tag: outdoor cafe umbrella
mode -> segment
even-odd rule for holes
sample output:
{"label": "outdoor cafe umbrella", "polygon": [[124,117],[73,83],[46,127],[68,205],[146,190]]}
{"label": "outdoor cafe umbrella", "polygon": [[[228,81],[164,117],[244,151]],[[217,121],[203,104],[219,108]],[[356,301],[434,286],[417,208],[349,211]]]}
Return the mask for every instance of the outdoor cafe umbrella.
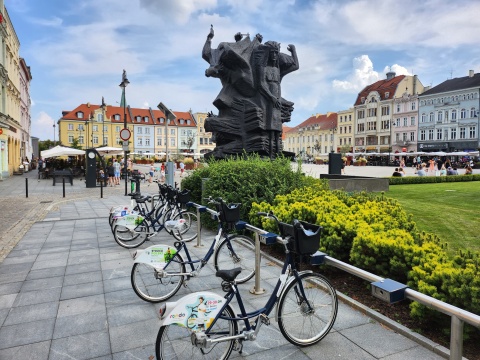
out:
{"label": "outdoor cafe umbrella", "polygon": [[86,151],[73,148],[58,145],[50,149],[41,151],[41,157],[45,159],[46,158],[48,158],[60,156],[69,156],[84,155]]}
{"label": "outdoor cafe umbrella", "polygon": [[124,152],[122,148],[121,148],[105,146],[103,147],[96,148],[96,151],[101,155],[120,155]]}

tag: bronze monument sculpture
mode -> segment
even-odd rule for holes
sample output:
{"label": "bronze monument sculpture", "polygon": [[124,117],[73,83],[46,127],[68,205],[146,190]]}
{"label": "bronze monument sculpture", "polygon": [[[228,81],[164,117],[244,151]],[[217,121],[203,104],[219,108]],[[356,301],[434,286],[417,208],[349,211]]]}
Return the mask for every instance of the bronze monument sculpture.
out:
{"label": "bronze monument sculpture", "polygon": [[211,49],[211,43],[214,33],[212,25],[203,48],[202,57],[211,65],[204,74],[208,77],[215,77],[221,79],[222,89],[212,104],[219,110],[218,115],[209,114],[205,123],[205,130],[213,133],[216,149],[205,156],[221,159],[227,156],[248,153],[257,153],[272,159],[282,153],[282,124],[290,121],[294,103],[284,99],[281,95],[281,81],[285,75],[300,68],[294,44],[288,45],[287,49],[291,54],[280,53],[280,44],[274,41],[268,41],[262,45],[263,37],[258,33],[252,41],[248,34],[244,35],[240,33],[235,34],[235,42],[221,42],[216,49]]}

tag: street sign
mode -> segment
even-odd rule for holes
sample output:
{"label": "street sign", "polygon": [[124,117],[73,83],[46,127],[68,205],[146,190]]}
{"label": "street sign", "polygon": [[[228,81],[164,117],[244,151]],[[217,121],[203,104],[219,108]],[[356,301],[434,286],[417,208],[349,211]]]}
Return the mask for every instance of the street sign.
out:
{"label": "street sign", "polygon": [[127,141],[123,141],[123,146],[122,146],[124,151],[128,151],[129,149],[129,142]]}
{"label": "street sign", "polygon": [[123,128],[120,132],[120,138],[125,141],[129,140],[131,136],[131,133],[129,129],[127,128]]}

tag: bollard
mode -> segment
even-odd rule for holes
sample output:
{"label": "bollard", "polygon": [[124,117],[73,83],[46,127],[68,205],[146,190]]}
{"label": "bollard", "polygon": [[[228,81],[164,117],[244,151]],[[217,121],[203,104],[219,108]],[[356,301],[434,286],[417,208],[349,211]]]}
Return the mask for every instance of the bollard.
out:
{"label": "bollard", "polygon": [[100,180],[101,187],[100,185],[101,191],[101,198],[103,198],[103,178],[101,182]]}
{"label": "bollard", "polygon": [[25,178],[26,190],[26,198],[28,198],[28,178]]}
{"label": "bollard", "polygon": [[260,269],[261,253],[260,244],[259,233],[255,231],[255,283],[254,287],[250,290],[250,293],[256,295],[264,294],[265,290],[264,289],[260,287]]}
{"label": "bollard", "polygon": [[63,194],[63,198],[65,198],[65,179],[66,178],[62,177]]}

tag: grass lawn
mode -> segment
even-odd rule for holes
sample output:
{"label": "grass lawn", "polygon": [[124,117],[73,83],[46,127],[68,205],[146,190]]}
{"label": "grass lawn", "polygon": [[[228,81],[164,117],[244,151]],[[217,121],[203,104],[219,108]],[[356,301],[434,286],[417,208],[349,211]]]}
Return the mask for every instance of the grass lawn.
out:
{"label": "grass lawn", "polygon": [[453,254],[459,249],[480,251],[480,182],[456,182],[454,183],[419,184],[398,185],[390,186],[390,191],[385,193],[386,197],[394,198],[398,200],[406,211],[412,214],[419,230],[423,230],[437,235],[448,244],[449,253]]}

